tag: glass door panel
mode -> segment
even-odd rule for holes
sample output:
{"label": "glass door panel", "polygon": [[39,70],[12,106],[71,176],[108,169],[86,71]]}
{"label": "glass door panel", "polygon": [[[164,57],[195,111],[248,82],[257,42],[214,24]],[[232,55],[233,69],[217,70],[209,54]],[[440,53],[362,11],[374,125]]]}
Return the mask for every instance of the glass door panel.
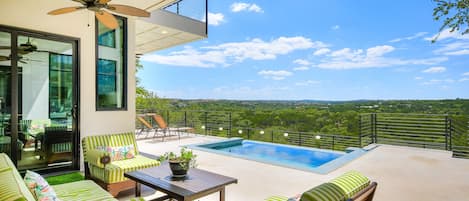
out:
{"label": "glass door panel", "polygon": [[38,169],[62,166],[71,166],[73,159],[73,121],[72,112],[74,96],[73,71],[73,44],[28,36],[18,35],[17,42],[18,59],[17,63],[18,69],[18,137],[24,144],[21,151],[21,159],[17,161],[19,169]]}
{"label": "glass door panel", "polygon": [[[0,153],[5,153],[11,157],[12,149],[12,141],[13,141],[10,130],[11,104],[11,58],[11,34],[6,32],[0,32]],[[18,146],[22,146],[22,142],[18,142]]]}

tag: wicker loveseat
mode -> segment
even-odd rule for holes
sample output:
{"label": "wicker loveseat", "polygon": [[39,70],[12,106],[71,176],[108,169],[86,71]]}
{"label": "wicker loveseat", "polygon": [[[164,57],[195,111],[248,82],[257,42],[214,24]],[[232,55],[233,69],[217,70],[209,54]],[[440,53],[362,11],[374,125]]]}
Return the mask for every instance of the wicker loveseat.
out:
{"label": "wicker loveseat", "polygon": [[[135,182],[124,177],[124,172],[134,171],[138,169],[142,169],[160,165],[158,161],[141,155],[139,153],[134,133],[130,132],[131,133],[126,133],[106,135],[90,136],[83,138],[82,145],[84,158],[85,178],[94,180],[94,181],[105,189],[115,197],[121,191],[131,189],[135,187]],[[133,145],[135,152],[135,157],[130,159],[111,161],[109,157],[109,153],[100,149],[100,147],[113,147],[128,146]]]}

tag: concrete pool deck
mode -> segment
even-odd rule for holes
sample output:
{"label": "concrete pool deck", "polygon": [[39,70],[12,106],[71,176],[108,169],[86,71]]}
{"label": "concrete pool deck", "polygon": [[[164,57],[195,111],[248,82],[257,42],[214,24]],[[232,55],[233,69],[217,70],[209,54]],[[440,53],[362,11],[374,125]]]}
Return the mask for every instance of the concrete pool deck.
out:
{"label": "concrete pool deck", "polygon": [[[261,201],[272,195],[293,196],[340,175],[348,170],[357,170],[365,174],[372,180],[378,182],[378,187],[375,197],[376,201],[397,200],[402,201],[435,200],[456,201],[469,200],[469,160],[452,158],[451,152],[445,151],[385,145],[380,145],[368,153],[325,175],[288,168],[237,158],[202,151],[194,150],[198,157],[198,168],[237,178],[239,183],[226,186],[226,201]],[[157,155],[170,151],[179,151],[180,147],[186,145],[211,142],[226,138],[198,136],[194,137],[190,136],[176,140],[162,142],[159,138],[138,141],[139,151],[147,153]],[[142,195],[148,198],[154,197],[154,191],[148,188],[144,188]],[[218,200],[218,193],[202,198],[201,201],[213,201]],[[127,200],[134,196],[131,190],[120,196],[119,200]]]}

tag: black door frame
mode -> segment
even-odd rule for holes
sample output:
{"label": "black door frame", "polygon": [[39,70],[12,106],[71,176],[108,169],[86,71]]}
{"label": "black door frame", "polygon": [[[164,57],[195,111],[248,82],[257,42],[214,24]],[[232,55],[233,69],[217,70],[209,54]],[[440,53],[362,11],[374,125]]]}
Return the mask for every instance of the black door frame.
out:
{"label": "black door frame", "polygon": [[48,40],[52,40],[72,44],[72,55],[73,63],[72,70],[73,94],[72,107],[75,109],[72,113],[72,129],[73,137],[72,141],[73,145],[72,156],[72,165],[68,167],[59,167],[55,168],[51,167],[41,170],[43,169],[37,171],[43,173],[71,170],[79,170],[80,166],[80,107],[80,38],[73,37],[45,32],[14,27],[0,24],[0,31],[3,32],[9,33],[11,38],[11,53],[12,57],[11,62],[11,134],[12,141],[11,146],[11,158],[16,167],[18,160],[17,150],[21,147],[17,147],[18,133],[18,106],[19,108],[18,101],[18,64],[17,40],[19,35],[23,36],[32,37]]}

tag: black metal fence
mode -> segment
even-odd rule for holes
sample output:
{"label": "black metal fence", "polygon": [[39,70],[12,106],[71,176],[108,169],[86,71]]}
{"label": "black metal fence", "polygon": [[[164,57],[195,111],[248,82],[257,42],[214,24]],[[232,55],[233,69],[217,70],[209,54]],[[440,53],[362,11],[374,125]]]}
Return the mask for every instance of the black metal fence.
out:
{"label": "black metal fence", "polygon": [[[241,117],[239,113],[234,112],[222,111],[165,111],[156,113],[162,116],[170,127],[191,127],[194,133],[204,135],[226,137],[238,137],[246,139],[285,144],[344,151],[348,147],[362,147],[371,143],[370,135],[361,136],[357,135],[328,134],[316,132],[303,132],[295,130],[285,130],[284,128],[267,125],[263,128],[252,127],[250,123]],[[151,124],[152,119],[148,118]]]}
{"label": "black metal fence", "polygon": [[396,145],[436,149],[453,151],[453,157],[464,158],[469,158],[469,122],[466,116],[457,116],[434,114],[405,114],[383,113],[372,113],[370,114],[364,114],[360,115],[360,131],[363,136],[371,136],[372,142],[375,143]]}
{"label": "black metal fence", "polygon": [[453,156],[461,158],[469,158],[469,120],[467,116],[455,116],[435,114],[408,114],[382,113],[360,114],[358,120],[359,134],[337,134],[313,132],[303,132],[295,130],[286,130],[282,127],[278,126],[266,125],[264,128],[252,127],[249,121],[243,118],[237,112],[219,111],[166,111],[159,112],[171,127],[191,127],[194,133],[205,135],[227,137],[240,137],[246,139],[302,146],[309,147],[313,147],[336,150],[344,150],[348,147],[364,147],[370,144],[374,143],[437,149],[453,151]]}

